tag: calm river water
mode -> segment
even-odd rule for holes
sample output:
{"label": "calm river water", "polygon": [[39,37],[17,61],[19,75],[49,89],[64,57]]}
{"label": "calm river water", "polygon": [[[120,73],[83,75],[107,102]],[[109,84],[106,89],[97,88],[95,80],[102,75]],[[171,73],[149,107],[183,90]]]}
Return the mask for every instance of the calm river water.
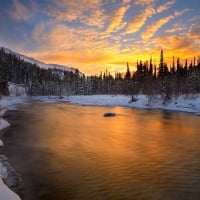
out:
{"label": "calm river water", "polygon": [[[10,111],[6,114],[6,118],[12,125],[4,135],[5,146],[2,152],[8,156],[11,163],[22,176],[23,180],[23,184],[18,188],[18,194],[25,200],[173,200],[199,200],[200,196],[200,117],[191,114],[161,111],[155,110],[141,110],[118,107],[104,107],[73,105],[64,103],[50,103],[33,102],[28,105],[24,105],[16,111]],[[117,117],[106,118],[102,115],[109,111],[117,113]]]}

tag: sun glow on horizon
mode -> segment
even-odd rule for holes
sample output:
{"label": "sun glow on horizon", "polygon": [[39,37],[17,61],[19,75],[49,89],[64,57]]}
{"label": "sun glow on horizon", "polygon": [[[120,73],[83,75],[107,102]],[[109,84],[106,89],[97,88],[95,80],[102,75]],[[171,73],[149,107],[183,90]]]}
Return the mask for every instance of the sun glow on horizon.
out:
{"label": "sun glow on horizon", "polygon": [[141,60],[144,62],[152,57],[153,63],[158,66],[159,62],[160,50],[163,49],[165,61],[169,66],[172,62],[173,56],[181,58],[181,63],[185,63],[186,57],[189,61],[200,55],[200,38],[199,9],[200,5],[198,0],[192,0],[189,2],[183,2],[176,0],[170,0],[166,1],[158,0],[145,1],[141,0],[114,0],[110,1],[98,0],[83,0],[81,4],[78,0],[70,1],[60,1],[50,0],[46,3],[38,0],[33,1],[29,0],[12,0],[1,2],[0,10],[0,46],[4,46],[26,55],[47,63],[55,63],[77,68],[87,75],[94,75],[107,70],[113,73],[126,71],[126,63],[129,62],[130,70],[135,72],[137,60]]}
{"label": "sun glow on horizon", "polygon": [[[136,54],[138,55],[125,54],[113,55],[111,54],[107,56],[99,56],[91,55],[84,58],[82,54],[77,54],[73,57],[74,54],[68,55],[71,59],[71,63],[66,63],[66,59],[65,52],[59,52],[53,56],[49,53],[42,54],[38,55],[37,53],[26,54],[32,57],[37,58],[41,61],[50,64],[57,63],[55,64],[67,65],[78,69],[87,75],[98,75],[106,71],[110,72],[113,76],[117,72],[125,72],[127,68],[127,62],[129,63],[130,71],[135,72],[137,68],[137,62],[141,61],[144,62],[150,62],[151,58],[154,66],[159,67],[160,59],[160,48],[153,54]],[[179,58],[182,65],[184,65],[187,58],[188,63],[194,62],[194,58],[198,58],[200,54],[197,54],[200,52],[187,52],[186,56],[184,52],[176,52],[173,50],[164,51],[164,62],[170,67],[173,61],[173,56],[176,63],[177,58]],[[78,68],[81,64],[82,68]]]}

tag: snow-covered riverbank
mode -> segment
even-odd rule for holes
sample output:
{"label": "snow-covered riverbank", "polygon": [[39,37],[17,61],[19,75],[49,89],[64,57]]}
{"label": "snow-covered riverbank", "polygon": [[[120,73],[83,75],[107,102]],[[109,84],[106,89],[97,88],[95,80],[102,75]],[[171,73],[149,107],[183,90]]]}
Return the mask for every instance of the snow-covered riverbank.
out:
{"label": "snow-covered riverbank", "polygon": [[[6,182],[6,180],[9,180],[11,186],[12,185],[17,183],[15,181],[16,177],[12,177],[13,175],[15,176],[16,171],[12,168],[7,159],[4,155],[0,155],[0,200],[20,200],[20,197],[9,188],[4,182]],[[17,105],[21,104],[25,102],[26,98],[22,97],[18,97],[14,96],[16,97],[2,97],[0,100],[0,130],[2,130],[6,128],[10,125],[7,121],[3,119],[3,116],[7,109],[8,110],[15,109]],[[3,147],[3,142],[0,137],[0,148]],[[12,175],[12,176],[10,175],[11,173]]]}
{"label": "snow-covered riverbank", "polygon": [[184,95],[177,97],[172,98],[170,102],[164,104],[163,99],[159,96],[155,96],[151,98],[145,95],[139,95],[136,97],[136,101],[131,101],[132,97],[127,95],[128,96],[122,95],[85,95],[81,96],[65,96],[61,98],[57,97],[50,97],[42,96],[32,97],[32,99],[43,100],[41,101],[50,102],[65,102],[83,105],[109,106],[120,106],[134,108],[158,109],[160,109],[177,111],[186,112],[190,112],[199,114],[200,112],[200,95],[192,95],[184,96]]}

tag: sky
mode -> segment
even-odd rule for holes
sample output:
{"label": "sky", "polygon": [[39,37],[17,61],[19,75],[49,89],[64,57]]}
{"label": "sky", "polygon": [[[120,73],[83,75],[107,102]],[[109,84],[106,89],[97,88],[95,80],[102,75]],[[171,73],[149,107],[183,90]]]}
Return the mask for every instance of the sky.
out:
{"label": "sky", "polygon": [[131,72],[135,70],[137,60],[149,60],[151,56],[154,63],[158,65],[161,48],[163,49],[165,62],[171,64],[173,56],[179,57],[183,63],[185,58],[191,59],[195,56],[200,56],[200,0],[0,0],[0,45],[47,63],[63,64],[68,66],[77,68],[84,73],[88,75],[93,74],[98,74],[102,71],[108,70],[112,73],[126,71],[126,63],[129,62]]}

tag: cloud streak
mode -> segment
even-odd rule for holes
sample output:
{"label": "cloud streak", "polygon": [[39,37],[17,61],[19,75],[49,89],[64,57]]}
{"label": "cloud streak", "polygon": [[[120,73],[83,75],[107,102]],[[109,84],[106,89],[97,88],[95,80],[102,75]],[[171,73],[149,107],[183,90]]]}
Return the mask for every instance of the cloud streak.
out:
{"label": "cloud streak", "polygon": [[185,25],[180,23],[177,23],[173,25],[174,26],[169,29],[167,29],[166,28],[165,33],[169,33],[172,34],[173,32],[173,34],[177,32],[181,32],[185,31],[186,27]]}
{"label": "cloud streak", "polygon": [[160,13],[167,10],[173,5],[175,4],[175,0],[170,0],[172,1],[167,2],[164,4],[160,6],[155,10],[159,13]]}
{"label": "cloud streak", "polygon": [[154,1],[156,0],[147,0],[149,1],[145,0],[135,0],[134,3],[134,5],[138,6],[142,6],[151,5],[156,2]]}
{"label": "cloud streak", "polygon": [[189,11],[189,9],[185,9],[180,11],[175,11],[174,15],[170,15],[166,17],[162,18],[154,23],[150,24],[147,28],[142,34],[141,37],[143,40],[147,40],[153,37],[157,31],[170,21],[175,18],[180,16],[184,14],[184,13]]}
{"label": "cloud streak", "polygon": [[49,16],[61,21],[71,22],[78,21],[85,25],[91,26],[95,26],[101,28],[103,27],[106,19],[106,17],[102,8],[103,4],[101,0],[82,0],[80,4],[76,1],[62,0],[58,1],[53,2],[55,3],[54,7],[51,5],[43,10],[43,12]]}
{"label": "cloud streak", "polygon": [[125,14],[130,7],[129,5],[121,7],[117,10],[116,11],[111,18],[111,21],[108,27],[107,28],[107,32],[111,32],[120,30],[120,29],[124,28],[124,27],[126,24],[126,22],[123,22],[123,18]]}
{"label": "cloud streak", "polygon": [[30,12],[28,8],[18,0],[12,0],[12,5],[10,10],[7,10],[7,12],[10,16],[11,17],[16,20],[23,20],[25,21],[30,19]]}
{"label": "cloud streak", "polygon": [[134,33],[140,30],[141,27],[146,23],[147,19],[151,17],[156,13],[155,9],[151,7],[147,7],[146,9],[141,11],[134,16],[133,16],[128,25],[127,29],[127,33]]}
{"label": "cloud streak", "polygon": [[175,18],[173,15],[169,15],[171,16],[168,16],[159,20],[156,22],[152,24],[143,32],[141,36],[143,40],[145,40],[149,39],[155,35],[155,34],[160,28],[171,20]]}

